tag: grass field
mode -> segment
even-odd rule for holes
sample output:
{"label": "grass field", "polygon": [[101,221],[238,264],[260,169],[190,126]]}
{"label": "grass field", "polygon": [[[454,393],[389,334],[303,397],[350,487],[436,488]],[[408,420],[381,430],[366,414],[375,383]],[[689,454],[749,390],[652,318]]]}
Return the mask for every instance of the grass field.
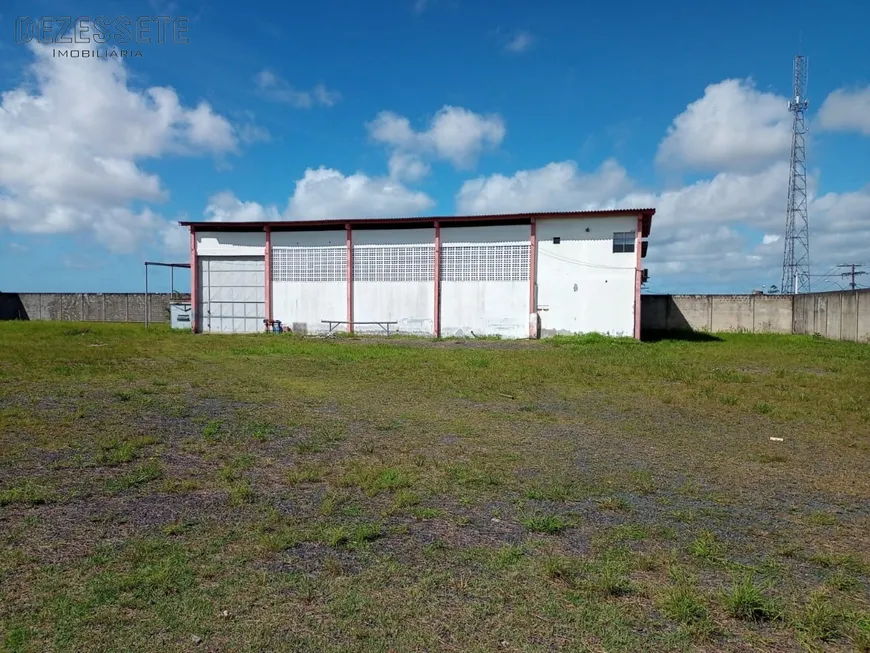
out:
{"label": "grass field", "polygon": [[803,337],[734,335],[708,340],[648,342],[579,338],[536,342],[312,339],[281,335],[200,336],[125,325],[0,323],[0,651],[229,651],[786,651],[795,650],[870,651],[870,346]]}

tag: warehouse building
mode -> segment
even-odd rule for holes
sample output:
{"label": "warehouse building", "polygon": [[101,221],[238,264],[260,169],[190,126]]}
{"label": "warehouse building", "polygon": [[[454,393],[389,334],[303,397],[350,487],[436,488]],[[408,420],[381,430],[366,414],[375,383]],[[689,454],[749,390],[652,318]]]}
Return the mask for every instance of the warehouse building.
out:
{"label": "warehouse building", "polygon": [[636,209],[471,216],[273,222],[181,222],[190,229],[193,329],[198,332],[243,333],[263,330],[276,321],[298,333],[326,333],[337,330],[361,333],[399,333],[437,336],[525,338],[591,332],[640,338],[640,285],[646,273],[642,266],[654,209]]}

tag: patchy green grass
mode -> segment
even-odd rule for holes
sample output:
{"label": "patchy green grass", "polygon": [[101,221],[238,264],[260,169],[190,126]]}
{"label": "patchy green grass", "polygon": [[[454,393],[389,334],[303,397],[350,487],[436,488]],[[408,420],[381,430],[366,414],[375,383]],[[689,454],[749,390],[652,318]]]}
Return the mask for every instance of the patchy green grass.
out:
{"label": "patchy green grass", "polygon": [[682,583],[666,590],[662,599],[662,608],[666,615],[683,624],[695,624],[703,622],[709,619],[709,611],[702,596],[696,589]]}
{"label": "patchy green grass", "polygon": [[8,488],[0,489],[0,506],[11,504],[36,505],[45,503],[50,499],[50,494],[47,489],[28,480]]}
{"label": "patchy green grass", "polygon": [[380,524],[370,523],[361,523],[351,526],[329,526],[318,530],[315,538],[320,541],[334,547],[345,546],[360,546],[368,542],[371,542],[383,536],[383,529]]}
{"label": "patchy green grass", "polygon": [[162,475],[162,465],[159,460],[153,459],[126,471],[115,477],[109,479],[106,483],[106,490],[110,493],[115,493],[124,491],[160,478]]}
{"label": "patchy green grass", "polygon": [[524,518],[520,521],[529,532],[551,534],[558,534],[565,530],[570,525],[569,521],[560,515],[548,514],[535,514]]}
{"label": "patchy green grass", "polygon": [[713,561],[720,558],[723,552],[723,548],[722,543],[718,542],[714,533],[705,530],[689,544],[689,551],[692,555],[709,561]]}
{"label": "patchy green grass", "polygon": [[165,650],[456,650],[712,651],[779,650],[870,651],[870,346],[799,337],[729,335],[716,339],[647,342],[587,336],[528,342],[274,336],[207,337],[131,325],[0,323],[0,651]]}
{"label": "patchy green grass", "polygon": [[292,485],[311,483],[317,483],[322,481],[327,471],[326,466],[318,464],[302,464],[299,468],[291,470],[287,476],[288,482]]}
{"label": "patchy green grass", "polygon": [[800,633],[811,642],[815,641],[830,642],[839,638],[843,633],[846,616],[833,602],[828,596],[820,592],[814,592],[809,598],[804,606],[796,615],[795,624]]}
{"label": "patchy green grass", "polygon": [[761,585],[754,580],[751,574],[747,574],[733,583],[726,593],[724,603],[726,609],[731,616],[737,619],[757,621],[769,621],[777,618],[781,615],[781,611],[776,602],[766,594],[767,588]]}
{"label": "patchy green grass", "polygon": [[408,473],[400,469],[376,464],[368,464],[356,462],[352,462],[348,469],[338,481],[338,486],[355,486],[371,496],[384,492],[391,492],[411,486],[412,482],[411,477]]}
{"label": "patchy green grass", "polygon": [[619,512],[623,512],[627,513],[632,511],[632,507],[631,505],[624,497],[604,497],[595,501],[601,510]]}

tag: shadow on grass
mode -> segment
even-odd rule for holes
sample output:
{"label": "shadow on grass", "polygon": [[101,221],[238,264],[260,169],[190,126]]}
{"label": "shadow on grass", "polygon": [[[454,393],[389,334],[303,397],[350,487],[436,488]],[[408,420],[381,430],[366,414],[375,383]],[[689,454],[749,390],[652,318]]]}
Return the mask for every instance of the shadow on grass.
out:
{"label": "shadow on grass", "polygon": [[675,341],[698,342],[723,342],[723,338],[707,333],[689,330],[686,330],[662,331],[645,331],[641,333],[641,340],[645,342]]}

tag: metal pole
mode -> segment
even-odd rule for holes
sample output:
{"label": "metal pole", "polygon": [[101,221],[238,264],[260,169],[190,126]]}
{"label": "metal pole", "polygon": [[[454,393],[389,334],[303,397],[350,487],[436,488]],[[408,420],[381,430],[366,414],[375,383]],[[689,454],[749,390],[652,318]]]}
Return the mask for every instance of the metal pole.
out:
{"label": "metal pole", "polygon": [[145,267],[145,324],[146,330],[149,326],[149,298],[148,275],[148,266],[146,262]]}
{"label": "metal pole", "polygon": [[170,267],[171,280],[170,289],[170,297],[174,296],[174,267]]}

